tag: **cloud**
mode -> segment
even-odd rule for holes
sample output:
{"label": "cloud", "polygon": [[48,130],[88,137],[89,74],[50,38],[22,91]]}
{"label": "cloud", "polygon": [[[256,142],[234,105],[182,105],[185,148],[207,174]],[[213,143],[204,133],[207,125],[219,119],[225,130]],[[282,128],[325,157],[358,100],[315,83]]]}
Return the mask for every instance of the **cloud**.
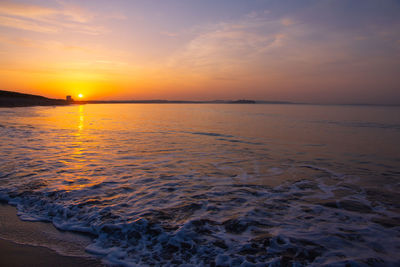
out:
{"label": "cloud", "polygon": [[221,72],[226,74],[240,70],[260,60],[260,55],[267,53],[284,45],[286,40],[287,34],[280,20],[276,20],[269,18],[268,13],[264,12],[260,13],[256,12],[252,12],[237,20],[222,22],[212,25],[208,25],[197,30],[195,37],[188,42],[181,50],[171,58],[169,62],[170,66],[183,66],[192,70],[211,72],[218,73],[217,76],[221,78]]}
{"label": "cloud", "polygon": [[[193,32],[193,38],[183,45],[179,51],[171,56],[168,63],[169,68],[177,69],[183,75],[195,75],[204,79],[225,80],[233,79],[247,82],[258,80],[265,84],[274,77],[281,85],[291,83],[291,86],[321,86],[329,83],[334,84],[339,83],[338,76],[343,84],[356,84],[360,88],[375,78],[384,77],[389,71],[399,67],[400,54],[398,38],[400,32],[399,19],[395,20],[382,21],[375,17],[370,24],[364,22],[366,14],[347,14],[347,16],[359,17],[359,21],[352,18],[346,18],[336,24],[332,23],[318,23],[323,15],[335,11],[335,18],[344,15],[340,5],[336,6],[335,1],[330,1],[330,5],[317,3],[300,9],[277,14],[273,12],[252,12],[237,19],[196,28]],[[369,12],[365,5],[360,7],[362,13]],[[370,74],[361,81],[366,72]],[[330,13],[327,17],[334,16]],[[346,28],[346,23],[351,25]]]}
{"label": "cloud", "polygon": [[46,33],[54,33],[64,31],[69,31],[92,35],[97,35],[107,32],[104,27],[95,25],[94,21],[96,17],[125,19],[123,16],[114,14],[101,16],[97,14],[97,15],[78,6],[67,4],[63,2],[57,2],[60,4],[56,7],[46,7],[37,5],[13,3],[14,2],[3,2],[0,6],[0,26],[13,28],[30,31]]}
{"label": "cloud", "polygon": [[296,23],[290,18],[284,18],[282,19],[281,20],[281,24],[285,26],[290,26]]}
{"label": "cloud", "polygon": [[1,14],[5,14],[11,16],[17,16],[27,18],[36,19],[41,18],[58,13],[57,10],[56,10],[49,8],[38,6],[33,5],[21,4],[10,2],[2,2],[1,6],[0,7],[0,12]]}
{"label": "cloud", "polygon": [[165,31],[161,31],[163,32],[159,33],[165,36],[171,37],[175,37],[179,36],[179,33]]}
{"label": "cloud", "polygon": [[3,16],[0,15],[0,26],[4,26],[14,28],[30,31],[46,33],[52,33],[57,32],[58,28],[56,26],[52,25],[44,24],[33,21],[26,21],[28,20],[18,18]]}
{"label": "cloud", "polygon": [[[101,44],[95,43],[85,43],[70,41],[64,42],[53,40],[38,39],[34,39],[23,37],[0,36],[0,45],[8,45],[8,49],[14,49],[18,47],[25,48],[29,48],[25,51],[35,51],[35,54],[45,53],[48,54],[49,52],[64,55],[68,55],[72,57],[74,55],[79,55],[80,58],[86,58],[88,57],[93,59],[109,57],[116,58],[127,58],[127,53],[123,51],[117,50],[111,50],[105,47]],[[99,60],[98,62],[104,63],[109,62],[107,63],[113,62],[110,60]],[[18,50],[23,51],[25,50]]]}

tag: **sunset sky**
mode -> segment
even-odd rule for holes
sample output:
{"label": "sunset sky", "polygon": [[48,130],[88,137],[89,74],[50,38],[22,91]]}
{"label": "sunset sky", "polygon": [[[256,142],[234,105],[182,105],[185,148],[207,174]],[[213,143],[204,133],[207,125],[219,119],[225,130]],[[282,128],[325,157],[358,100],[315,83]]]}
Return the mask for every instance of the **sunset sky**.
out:
{"label": "sunset sky", "polygon": [[114,1],[0,1],[0,89],[44,95],[49,97],[62,98],[69,94],[76,98],[80,93],[87,99],[152,99],[197,100],[231,99],[279,100],[326,103],[367,103],[400,104],[400,0],[394,0],[291,0],[204,0]]}

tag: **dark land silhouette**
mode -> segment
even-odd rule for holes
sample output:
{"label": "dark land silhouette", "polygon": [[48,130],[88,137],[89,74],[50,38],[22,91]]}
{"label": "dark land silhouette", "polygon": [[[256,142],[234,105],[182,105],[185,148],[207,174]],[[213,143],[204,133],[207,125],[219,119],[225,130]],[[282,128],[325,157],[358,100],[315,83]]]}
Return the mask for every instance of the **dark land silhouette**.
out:
{"label": "dark land silhouette", "polygon": [[81,104],[107,104],[140,103],[144,104],[148,103],[167,104],[235,104],[293,104],[293,102],[281,101],[259,101],[243,99],[237,100],[223,100],[201,101],[191,101],[169,100],[99,100],[74,100],[68,95],[66,100],[62,99],[53,99],[38,95],[27,94],[16,92],[0,90],[0,107],[15,107],[38,106],[56,106],[60,105]]}
{"label": "dark land silhouette", "polygon": [[0,90],[0,107],[15,107],[38,106],[48,106],[61,105],[65,105],[70,104],[66,100],[58,99],[52,99],[37,95],[25,94],[16,92],[6,91]]}

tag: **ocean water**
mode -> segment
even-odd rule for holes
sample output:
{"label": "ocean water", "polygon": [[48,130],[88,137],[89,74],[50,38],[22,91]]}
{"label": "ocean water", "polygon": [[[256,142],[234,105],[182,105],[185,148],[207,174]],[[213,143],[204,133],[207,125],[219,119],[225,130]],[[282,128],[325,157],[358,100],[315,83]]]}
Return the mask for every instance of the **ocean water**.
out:
{"label": "ocean water", "polygon": [[348,264],[355,266],[400,266],[400,107],[291,105],[171,104],[101,104],[93,105],[54,107],[0,108],[0,199],[16,206],[21,220],[51,222],[59,229],[90,233],[95,239],[85,248],[88,252],[101,256],[106,262],[127,266],[167,265],[254,266],[342,266]]}

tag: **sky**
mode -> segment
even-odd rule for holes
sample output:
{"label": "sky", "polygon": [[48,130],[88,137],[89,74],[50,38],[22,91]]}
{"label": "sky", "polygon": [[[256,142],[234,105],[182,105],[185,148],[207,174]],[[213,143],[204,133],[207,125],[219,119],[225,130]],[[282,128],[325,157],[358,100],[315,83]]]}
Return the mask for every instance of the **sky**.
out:
{"label": "sky", "polygon": [[192,100],[239,99],[272,100],[318,103],[355,103],[400,104],[400,0],[173,0],[138,0],[34,1],[0,1],[0,90],[8,90],[60,98],[71,95],[75,98],[81,93],[85,99],[100,100],[147,99]]}

